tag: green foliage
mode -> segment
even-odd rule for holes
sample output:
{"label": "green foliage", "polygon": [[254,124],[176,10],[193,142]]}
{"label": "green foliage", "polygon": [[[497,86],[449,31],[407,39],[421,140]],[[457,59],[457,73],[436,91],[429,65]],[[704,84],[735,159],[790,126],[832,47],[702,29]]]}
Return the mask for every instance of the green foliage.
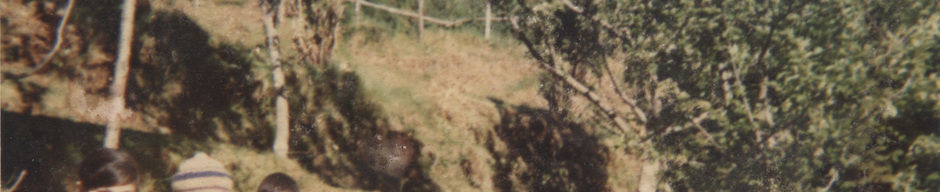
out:
{"label": "green foliage", "polygon": [[[564,1],[520,1],[494,1],[503,16],[516,16],[516,37],[528,46],[533,57],[543,63],[565,69],[569,75],[597,89],[601,86],[596,79],[604,76],[605,65],[622,65],[623,71],[616,71],[623,89],[637,100],[637,105],[651,117],[647,122],[633,120],[651,132],[648,137],[655,145],[654,149],[672,166],[663,175],[673,188],[690,189],[750,191],[783,190],[805,191],[817,189],[852,190],[936,190],[940,174],[937,145],[940,121],[940,82],[937,52],[940,48],[940,9],[937,1],[854,1],[832,0],[808,1],[791,0],[777,1],[578,1],[567,7]],[[546,83],[556,87],[542,91],[551,102],[566,104],[567,86],[555,78],[545,78]],[[707,117],[699,122],[692,121],[696,117]],[[620,116],[627,117],[628,111],[620,111]]]}

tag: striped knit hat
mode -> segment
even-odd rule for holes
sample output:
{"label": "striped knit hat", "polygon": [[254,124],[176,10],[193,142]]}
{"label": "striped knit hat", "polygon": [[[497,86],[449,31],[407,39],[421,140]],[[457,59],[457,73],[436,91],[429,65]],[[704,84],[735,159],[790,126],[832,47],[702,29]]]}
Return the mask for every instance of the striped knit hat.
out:
{"label": "striped knit hat", "polygon": [[233,182],[229,173],[222,163],[208,156],[206,153],[199,152],[191,158],[184,161],[180,164],[178,171],[172,178],[172,189],[176,192],[198,192],[219,191],[230,192],[233,186]]}

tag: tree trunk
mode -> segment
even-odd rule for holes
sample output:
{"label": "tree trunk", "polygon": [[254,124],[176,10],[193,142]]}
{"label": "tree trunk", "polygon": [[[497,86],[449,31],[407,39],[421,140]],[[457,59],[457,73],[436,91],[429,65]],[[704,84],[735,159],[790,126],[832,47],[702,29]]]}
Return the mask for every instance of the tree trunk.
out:
{"label": "tree trunk", "polygon": [[418,33],[418,40],[421,41],[422,37],[423,39],[424,31],[424,23],[425,19],[424,10],[424,0],[418,0],[418,16],[419,14],[418,20],[419,18],[418,25],[419,28]]}
{"label": "tree trunk", "polygon": [[640,176],[640,180],[638,184],[637,191],[642,192],[656,192],[659,181],[659,174],[662,169],[662,164],[659,160],[652,158],[649,154],[645,154],[641,156],[640,160],[642,164]]}
{"label": "tree trunk", "polygon": [[114,77],[113,82],[110,88],[111,96],[111,111],[106,128],[104,143],[104,147],[114,149],[119,148],[120,130],[121,122],[123,118],[123,113],[125,110],[125,103],[124,99],[126,90],[127,79],[129,68],[129,63],[131,48],[133,37],[134,17],[136,9],[136,0],[125,0],[121,21],[120,36],[118,48],[118,56],[115,65]]}
{"label": "tree trunk", "polygon": [[486,5],[485,20],[485,30],[484,37],[485,39],[489,39],[490,35],[491,25],[492,20],[491,3],[487,3]]}
{"label": "tree trunk", "polygon": [[276,109],[275,113],[276,117],[276,130],[274,142],[272,147],[275,154],[280,157],[286,157],[289,150],[289,107],[287,99],[284,97],[283,92],[285,81],[280,55],[278,32],[276,27],[275,18],[281,3],[281,0],[262,0],[260,5],[263,15],[262,20],[264,25],[267,45],[269,51],[272,68],[274,87],[276,95]]}
{"label": "tree trunk", "polygon": [[363,0],[355,0],[355,9],[354,7],[355,13],[355,25],[357,26],[359,25],[361,21],[360,21],[362,16],[361,15],[361,1]]}

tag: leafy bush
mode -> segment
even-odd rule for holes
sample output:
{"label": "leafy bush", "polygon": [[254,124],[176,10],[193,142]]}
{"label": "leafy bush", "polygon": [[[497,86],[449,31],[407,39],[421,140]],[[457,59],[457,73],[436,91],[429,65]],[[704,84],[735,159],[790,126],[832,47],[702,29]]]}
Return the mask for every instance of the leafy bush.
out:
{"label": "leafy bush", "polygon": [[[494,1],[503,16],[512,16],[515,36],[528,47],[531,55],[548,71],[559,70],[553,78],[546,78],[543,92],[557,112],[567,113],[578,83],[590,87],[580,96],[592,101],[594,114],[604,119],[606,127],[630,127],[636,130],[627,144],[670,165],[661,175],[671,185],[662,187],[679,189],[753,191],[782,190],[805,191],[816,189],[861,190],[936,190],[940,177],[938,135],[940,131],[940,82],[937,52],[940,48],[940,9],[937,1],[848,1],[844,0],[722,1],[529,1]],[[607,71],[617,77],[615,93],[625,99],[610,99],[618,96],[592,98],[588,92],[605,94]],[[626,123],[614,122],[626,118]]]}

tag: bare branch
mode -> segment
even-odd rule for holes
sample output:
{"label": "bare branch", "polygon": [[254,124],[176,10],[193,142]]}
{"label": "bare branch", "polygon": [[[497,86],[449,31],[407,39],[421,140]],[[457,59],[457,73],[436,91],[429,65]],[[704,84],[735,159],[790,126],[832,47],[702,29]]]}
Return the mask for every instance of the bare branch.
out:
{"label": "bare branch", "polygon": [[758,102],[761,102],[763,104],[762,107],[763,108],[760,115],[762,116],[763,120],[771,126],[774,126],[775,124],[772,112],[770,110],[770,99],[767,98],[769,89],[768,84],[768,78],[765,76],[762,80],[760,87],[758,99]]}
{"label": "bare branch", "polygon": [[[733,63],[729,65],[733,66],[732,67],[732,73],[735,77],[734,86],[741,92],[740,96],[745,108],[749,122],[757,126],[756,122],[754,119],[754,115],[751,108],[750,103],[746,95],[746,89],[744,85],[743,87],[742,79],[740,73],[741,73],[741,69],[734,64]],[[759,135],[758,138],[760,138]]]}
{"label": "bare branch", "polygon": [[648,120],[646,114],[636,105],[636,101],[632,98],[628,97],[625,92],[621,89],[613,75],[609,66],[610,65],[604,65],[607,75],[610,77],[611,83],[621,100],[629,106],[635,115],[639,118],[641,122],[645,123]]}
{"label": "bare branch", "polygon": [[575,12],[581,14],[583,13],[583,10],[581,8],[577,7],[571,2],[568,0],[560,0],[564,5],[570,9]]}
{"label": "bare branch", "polygon": [[69,19],[74,6],[74,0],[69,0],[66,10],[62,19],[57,29],[55,40],[53,47],[43,58],[43,59],[35,68],[28,72],[21,74],[12,74],[6,75],[6,78],[18,79],[37,73],[41,72],[46,70],[48,65],[59,50],[61,46],[63,37],[64,29]]}
{"label": "bare branch", "polygon": [[659,84],[658,76],[655,71],[651,71],[649,72],[650,78],[650,94],[649,98],[651,98],[649,102],[650,104],[650,108],[652,111],[652,116],[659,116],[662,110],[662,100],[659,98],[662,96],[657,93],[657,88]]}
{"label": "bare branch", "polygon": [[913,77],[909,77],[905,82],[902,87],[902,88],[897,91],[894,93],[893,93],[892,97],[898,97],[900,96],[907,91],[909,87]]}
{"label": "bare branch", "polygon": [[[691,118],[691,122],[688,123],[679,128],[673,129],[668,129],[664,132],[658,135],[664,137],[677,132],[683,131],[691,127],[696,128],[699,133],[704,136],[707,141],[714,146],[719,150],[723,151],[722,147],[717,142],[708,132],[701,124],[701,122],[708,118],[709,114],[707,112],[701,114],[697,117]],[[649,139],[651,138],[646,138]]]}
{"label": "bare branch", "polygon": [[[540,62],[540,66],[552,73],[556,78],[560,78],[567,84],[572,87],[584,96],[604,112],[607,117],[613,120],[616,125],[620,128],[622,132],[626,133],[626,130],[630,129],[625,120],[617,114],[615,110],[608,104],[602,101],[601,97],[596,93],[592,91],[586,86],[576,79],[565,73],[561,69],[556,66],[552,66],[545,62]],[[642,136],[646,136],[645,130],[634,127],[634,131]],[[548,54],[554,55],[554,53],[550,53]]]}
{"label": "bare branch", "polygon": [[834,184],[839,178],[839,173],[838,169],[834,168],[832,168],[829,170],[829,174],[831,175],[829,180],[827,183],[826,187],[822,188],[816,191],[823,192],[830,191],[830,190]]}
{"label": "bare branch", "polygon": [[702,121],[707,118],[708,118],[709,114],[707,112],[699,115],[699,116],[692,119],[692,123],[695,128],[699,130],[702,135],[704,135],[707,140],[712,144],[720,149],[721,149],[719,144],[716,141],[701,125],[701,121]]}
{"label": "bare branch", "polygon": [[602,111],[606,117],[610,118],[620,130],[619,131],[626,134],[628,129],[631,129],[641,137],[645,137],[647,133],[645,129],[638,127],[631,128],[623,118],[617,114],[615,110],[596,93],[592,91],[586,86],[578,80],[565,73],[565,72],[556,65],[554,65],[554,52],[547,53],[549,58],[546,58],[541,54],[537,52],[534,44],[522,34],[520,27],[515,19],[510,20],[513,32],[516,32],[522,42],[527,48],[539,64],[539,66],[553,74],[554,77],[564,82],[568,85],[572,87]]}
{"label": "bare branch", "polygon": [[74,5],[74,0],[70,0],[67,6],[65,14],[60,22],[56,35],[56,40],[52,49],[43,59],[39,66],[30,73],[31,74],[35,73],[44,69],[55,55],[56,55],[60,48],[63,40],[62,39],[63,32],[66,25],[73,9]]}

